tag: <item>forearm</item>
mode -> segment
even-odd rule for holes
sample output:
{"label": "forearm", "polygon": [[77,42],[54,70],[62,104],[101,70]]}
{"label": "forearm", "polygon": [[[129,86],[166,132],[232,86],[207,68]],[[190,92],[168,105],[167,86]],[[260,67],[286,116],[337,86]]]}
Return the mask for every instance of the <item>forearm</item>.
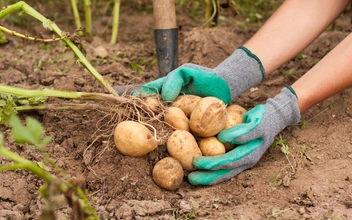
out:
{"label": "forearm", "polygon": [[282,5],[261,28],[244,46],[259,57],[267,74],[269,74],[303,50],[318,36],[342,13],[350,1],[346,0],[333,1],[329,0],[286,0]]}
{"label": "forearm", "polygon": [[329,53],[317,64],[310,70],[292,85],[292,87],[296,92],[301,113],[305,111],[314,105],[338,93],[351,86],[352,86],[352,64],[351,60],[352,56],[352,34],[349,34],[344,40]]}

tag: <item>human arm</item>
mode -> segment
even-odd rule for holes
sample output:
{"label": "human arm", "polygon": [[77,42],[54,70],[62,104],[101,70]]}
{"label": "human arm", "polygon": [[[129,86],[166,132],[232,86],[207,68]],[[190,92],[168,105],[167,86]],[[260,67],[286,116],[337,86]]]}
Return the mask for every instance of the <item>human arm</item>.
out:
{"label": "human arm", "polygon": [[294,57],[303,50],[327,28],[343,11],[351,0],[341,0],[337,1],[325,0],[286,0],[254,35],[243,45],[259,57],[267,74],[271,73],[276,69]]}
{"label": "human arm", "polygon": [[342,91],[347,88],[352,86],[352,64],[351,60],[352,56],[352,34],[350,34],[341,42],[321,60],[311,69],[291,86],[296,92],[300,109],[302,113],[311,107],[324,100]]}

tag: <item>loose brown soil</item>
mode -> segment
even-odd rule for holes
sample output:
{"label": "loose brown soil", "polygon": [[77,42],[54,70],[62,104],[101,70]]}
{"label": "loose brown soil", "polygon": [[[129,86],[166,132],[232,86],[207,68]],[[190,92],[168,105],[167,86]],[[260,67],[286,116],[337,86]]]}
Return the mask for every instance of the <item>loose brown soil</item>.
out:
{"label": "loose brown soil", "polygon": [[[226,182],[213,186],[193,186],[188,183],[186,177],[178,190],[172,192],[161,189],[154,184],[151,173],[154,164],[168,154],[164,145],[140,159],[121,155],[107,137],[100,138],[91,146],[91,137],[97,129],[96,125],[104,115],[98,111],[32,111],[19,114],[22,119],[28,116],[36,118],[43,124],[46,134],[54,138],[45,149],[51,158],[73,178],[84,177],[87,183],[87,195],[101,219],[307,219],[352,219],[352,110],[352,90],[351,88],[326,100],[302,115],[302,121],[307,123],[304,129],[300,126],[290,126],[279,135],[286,139],[290,154],[286,158],[279,146],[270,148],[257,165]],[[109,45],[110,21],[108,16],[97,16],[94,22],[94,36],[83,40],[87,52],[87,57],[96,69],[114,85],[119,85],[149,82],[157,76],[157,70],[153,36],[153,16],[150,12],[145,15],[138,8],[134,10],[122,9],[121,14],[118,44]],[[58,43],[51,43],[49,49],[44,49],[45,44],[26,41],[9,35],[10,43],[0,46],[0,83],[27,88],[37,88],[42,87],[73,91],[104,92],[102,86],[81,66],[75,62],[72,52]],[[226,22],[215,28],[205,29],[181,10],[177,12],[180,27],[179,52],[179,63],[191,62],[213,68],[256,32],[255,25],[246,22],[239,16],[234,19],[229,12],[225,12]],[[346,13],[335,22],[333,29],[325,32],[306,49],[302,52],[307,58],[291,60],[270,76],[253,91],[248,91],[233,101],[249,109],[275,95],[286,85],[290,85],[351,32],[350,12]],[[23,170],[0,172],[0,219],[34,219],[39,216],[44,202],[37,190],[44,182],[28,172]],[[43,160],[40,153],[15,143],[10,137],[8,128],[1,126],[0,131],[5,135],[5,147],[36,163]],[[29,23],[26,27],[15,26],[5,19],[2,24],[21,33],[28,33],[35,35],[41,32],[50,38],[52,34],[45,31],[40,24]],[[55,211],[58,219],[69,218],[71,211],[66,205]],[[73,32],[74,23],[62,19],[56,23],[64,30]],[[78,101],[50,98],[47,102],[57,104],[78,103]],[[130,66],[131,62],[139,63],[140,67],[139,73]],[[37,9],[47,16],[53,15],[46,11],[37,3]],[[7,159],[0,157],[1,166],[9,163]],[[69,8],[62,11],[69,14]],[[99,105],[108,105],[100,101]]]}

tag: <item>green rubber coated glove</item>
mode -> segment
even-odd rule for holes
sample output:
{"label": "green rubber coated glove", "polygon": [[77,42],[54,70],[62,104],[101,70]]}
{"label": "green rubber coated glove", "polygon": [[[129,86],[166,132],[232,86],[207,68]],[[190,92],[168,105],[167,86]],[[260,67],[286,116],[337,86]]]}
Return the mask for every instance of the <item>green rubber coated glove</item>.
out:
{"label": "green rubber coated glove", "polygon": [[216,97],[222,100],[227,104],[231,101],[230,89],[226,82],[221,78],[217,76],[215,72],[210,69],[200,66],[193,64],[187,63],[178,68],[174,70],[169,74],[165,77],[164,77],[143,85],[141,89],[136,92],[145,95],[154,94],[160,91],[162,97],[164,101],[174,101],[178,97],[180,93],[197,95],[202,97],[211,96]]}
{"label": "green rubber coated glove", "polygon": [[205,156],[196,158],[193,163],[199,170],[189,174],[188,178],[191,184],[196,185],[213,185],[227,180],[235,176],[243,171],[252,167],[258,162],[265,152],[273,142],[276,135],[289,125],[298,123],[300,119],[300,111],[295,93],[291,87],[285,87],[279,94],[272,99],[268,99],[265,104],[258,105],[244,115],[244,123],[225,130],[218,134],[218,138],[221,142],[226,143],[238,144],[237,147],[225,154],[217,156]]}
{"label": "green rubber coated glove", "polygon": [[187,63],[172,71],[167,76],[148,83],[144,85],[132,95],[136,96],[140,95],[144,96],[148,96],[160,93],[164,101],[174,101],[181,93],[197,95],[202,97],[211,96],[217,97],[227,104],[233,99],[245,91],[261,82],[265,79],[265,71],[259,59],[246,48],[242,46],[237,49],[226,59],[216,67],[212,69],[189,63]]}

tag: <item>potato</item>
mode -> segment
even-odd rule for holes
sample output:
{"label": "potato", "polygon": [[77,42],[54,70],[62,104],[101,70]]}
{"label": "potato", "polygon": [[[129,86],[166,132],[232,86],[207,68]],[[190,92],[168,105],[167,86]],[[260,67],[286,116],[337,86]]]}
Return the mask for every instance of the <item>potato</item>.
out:
{"label": "potato", "polygon": [[117,148],[120,153],[127,156],[138,157],[145,155],[156,148],[157,148],[157,142],[154,138],[150,130],[145,126],[137,122],[133,121],[123,121],[116,126],[114,133],[114,138],[115,144]]}
{"label": "potato", "polygon": [[177,107],[178,107],[184,112],[187,117],[191,117],[190,116],[195,107],[197,103],[201,98],[201,97],[194,95],[180,95],[172,104],[172,106]]}
{"label": "potato", "polygon": [[203,137],[208,137],[213,136],[220,132],[225,126],[227,118],[226,106],[223,101],[217,98],[213,97],[207,97],[200,99],[197,104],[190,117],[189,125],[192,132],[196,135]]}
{"label": "potato", "polygon": [[155,112],[158,112],[160,109],[160,102],[157,98],[153,97],[148,97],[145,99],[145,103]]}
{"label": "potato", "polygon": [[[233,104],[226,108],[227,112],[227,120],[224,129],[227,129],[237,125],[243,123],[244,118],[244,114],[248,111],[239,105]],[[234,144],[225,143],[224,145],[226,149],[226,151],[229,151],[235,148],[236,145]]]}
{"label": "potato", "polygon": [[198,142],[198,144],[203,156],[212,156],[224,154],[226,151],[224,144],[219,141],[216,137],[207,137],[205,138],[201,138]]}
{"label": "potato", "polygon": [[177,129],[182,130],[190,131],[189,126],[189,120],[181,109],[177,107],[169,107],[165,110],[164,117],[164,121],[171,125],[172,126]]}
{"label": "potato", "polygon": [[240,106],[235,104],[232,104],[226,108],[227,114],[227,119],[226,124],[224,128],[225,129],[232,127],[239,124],[243,123],[244,115],[247,111],[247,110]]}
{"label": "potato", "polygon": [[153,169],[152,174],[154,182],[160,187],[167,190],[171,191],[175,190],[179,187],[182,182],[184,175],[184,173],[182,165],[175,159],[171,157],[165,157],[156,163]]}
{"label": "potato", "polygon": [[167,150],[172,157],[173,157],[180,162],[184,170],[191,171],[196,170],[196,169],[193,165],[193,160],[197,157],[202,156],[201,152],[194,137],[190,132],[183,130],[175,130],[168,139],[167,142]]}

